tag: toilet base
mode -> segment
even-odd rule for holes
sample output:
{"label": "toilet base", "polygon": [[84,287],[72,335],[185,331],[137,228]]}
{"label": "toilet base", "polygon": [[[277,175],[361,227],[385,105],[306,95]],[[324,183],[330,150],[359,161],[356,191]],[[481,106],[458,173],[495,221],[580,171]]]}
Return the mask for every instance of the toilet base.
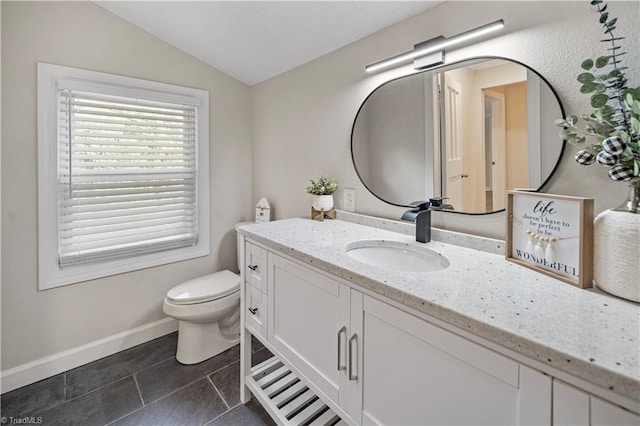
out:
{"label": "toilet base", "polygon": [[230,348],[239,343],[239,336],[234,339],[225,338],[221,333],[218,322],[210,323],[212,324],[195,323],[184,321],[179,321],[178,341],[176,359],[182,364],[196,364],[212,357]]}

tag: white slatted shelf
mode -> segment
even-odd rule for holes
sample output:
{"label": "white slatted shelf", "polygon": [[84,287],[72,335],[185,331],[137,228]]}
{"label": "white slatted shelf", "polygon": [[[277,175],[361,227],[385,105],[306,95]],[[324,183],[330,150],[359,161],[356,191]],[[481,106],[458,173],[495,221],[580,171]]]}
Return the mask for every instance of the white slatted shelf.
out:
{"label": "white slatted shelf", "polygon": [[301,424],[318,415],[325,409],[326,405],[318,398],[316,401],[309,405],[293,417],[291,419],[292,424]]}
{"label": "white slatted shelf", "polygon": [[285,366],[281,366],[281,367],[274,371],[257,380],[257,385],[263,389],[271,385],[290,373],[289,369]]}
{"label": "white slatted shelf", "polygon": [[266,395],[270,398],[281,393],[288,388],[289,388],[300,381],[294,374],[289,374],[271,385],[263,389]]}
{"label": "white slatted shelf", "polygon": [[340,419],[332,410],[328,409],[308,425],[310,426],[324,426],[333,425],[339,421]]}
{"label": "white slatted shelf", "polygon": [[278,424],[286,425],[317,426],[331,426],[344,424],[339,417],[282,363],[277,358],[273,357],[252,368],[246,379],[246,384],[267,411]]}
{"label": "white slatted shelf", "polygon": [[272,399],[274,405],[279,408],[285,405],[289,402],[307,389],[306,384],[299,382],[294,385],[288,389]]}
{"label": "white slatted shelf", "polygon": [[287,403],[287,404],[279,408],[285,418],[289,419],[303,407],[305,407],[312,402],[317,398],[311,390],[307,388],[306,390]]}

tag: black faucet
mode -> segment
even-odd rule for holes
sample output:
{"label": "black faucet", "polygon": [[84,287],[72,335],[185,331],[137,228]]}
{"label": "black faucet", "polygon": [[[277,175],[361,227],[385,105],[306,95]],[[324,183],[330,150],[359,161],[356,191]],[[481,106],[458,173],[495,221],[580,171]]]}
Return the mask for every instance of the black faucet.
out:
{"label": "black faucet", "polygon": [[435,197],[429,199],[430,208],[432,211],[435,210],[452,210],[455,208],[450,204],[445,204],[443,201],[449,198],[447,197]]}
{"label": "black faucet", "polygon": [[426,243],[431,241],[431,218],[430,201],[417,201],[409,204],[415,208],[405,211],[401,218],[403,220],[411,221],[416,223],[416,241]]}

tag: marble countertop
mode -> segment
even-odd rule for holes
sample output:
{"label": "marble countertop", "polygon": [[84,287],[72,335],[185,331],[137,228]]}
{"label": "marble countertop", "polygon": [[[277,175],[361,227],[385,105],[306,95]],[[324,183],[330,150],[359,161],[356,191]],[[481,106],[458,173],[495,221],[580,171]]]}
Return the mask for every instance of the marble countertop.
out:
{"label": "marble countertop", "polygon": [[[262,224],[245,225],[238,228],[239,232],[251,239],[308,264],[318,267],[347,281],[474,334],[489,341],[634,401],[640,402],[640,305],[578,288],[505,260],[504,255],[434,241],[424,244],[416,243],[412,236],[340,220],[313,221],[309,219],[293,218]],[[442,254],[450,260],[450,266],[444,270],[424,273],[391,271],[361,263],[345,253],[344,248],[350,241],[378,239],[421,245]]]}

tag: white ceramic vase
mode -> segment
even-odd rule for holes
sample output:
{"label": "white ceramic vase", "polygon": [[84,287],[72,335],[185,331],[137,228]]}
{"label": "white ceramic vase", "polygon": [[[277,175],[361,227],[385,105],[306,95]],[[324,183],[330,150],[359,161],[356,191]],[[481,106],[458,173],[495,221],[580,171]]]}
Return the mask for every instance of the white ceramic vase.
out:
{"label": "white ceramic vase", "polygon": [[314,195],[313,198],[312,206],[315,210],[320,211],[328,211],[332,209],[334,205],[333,195]]}
{"label": "white ceramic vase", "polygon": [[630,192],[628,200],[621,206],[615,209],[609,209],[597,215],[594,221],[594,280],[599,289],[622,298],[636,302],[640,302],[640,181],[630,185]]}

